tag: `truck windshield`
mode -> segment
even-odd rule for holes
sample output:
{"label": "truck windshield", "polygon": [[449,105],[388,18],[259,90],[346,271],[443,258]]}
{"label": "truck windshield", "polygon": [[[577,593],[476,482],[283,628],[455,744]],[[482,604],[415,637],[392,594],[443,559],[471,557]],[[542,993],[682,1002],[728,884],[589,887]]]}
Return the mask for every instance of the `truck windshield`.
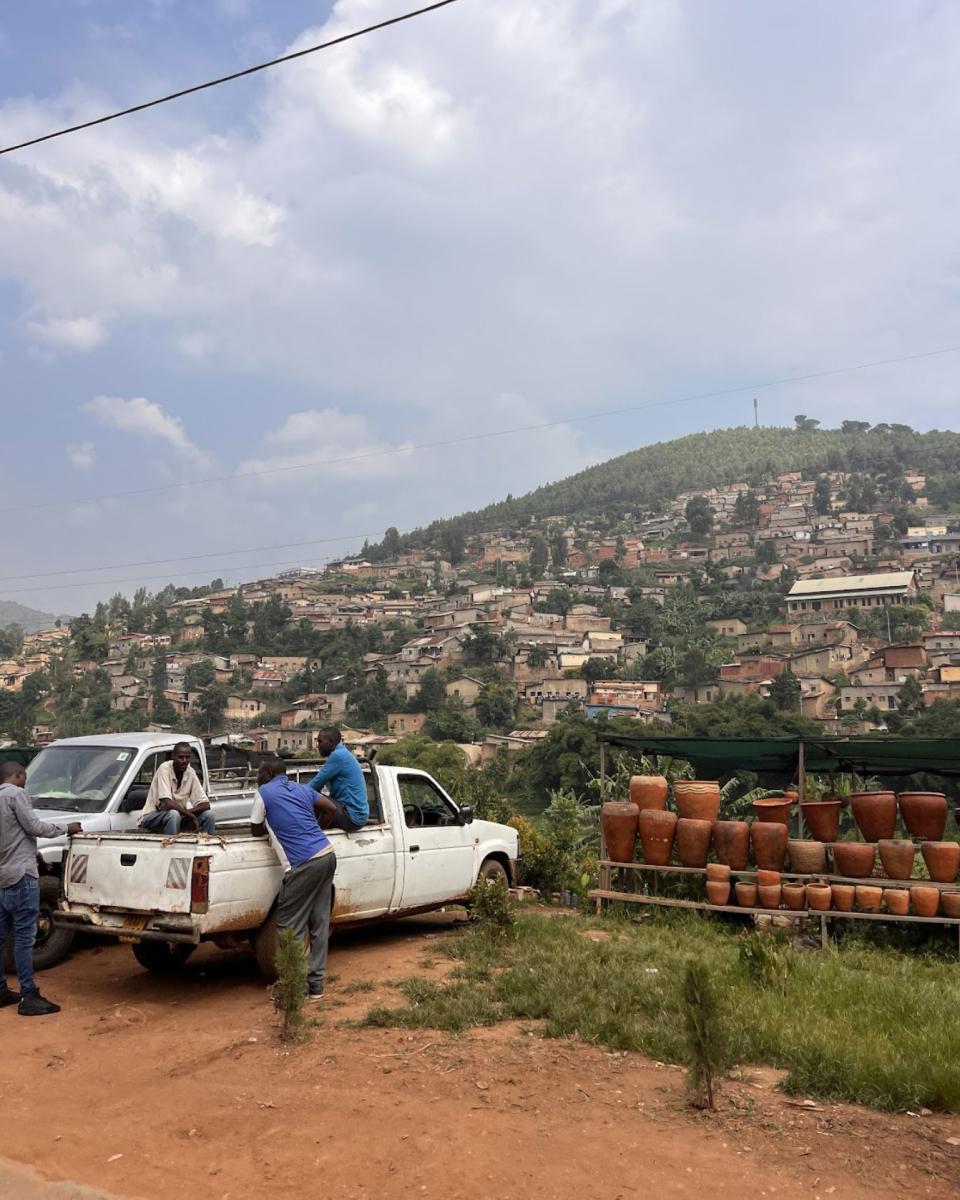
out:
{"label": "truck windshield", "polygon": [[26,790],[35,808],[93,813],[103,811],[131,761],[135,751],[129,748],[74,745],[46,747],[28,765]]}

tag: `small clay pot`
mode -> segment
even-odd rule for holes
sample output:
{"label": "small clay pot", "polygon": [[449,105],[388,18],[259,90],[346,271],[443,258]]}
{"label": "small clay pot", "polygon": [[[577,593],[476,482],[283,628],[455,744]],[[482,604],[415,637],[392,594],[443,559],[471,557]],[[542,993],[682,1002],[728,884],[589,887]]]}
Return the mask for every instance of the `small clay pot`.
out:
{"label": "small clay pot", "polygon": [[933,917],[937,915],[940,902],[940,889],[925,885],[915,885],[910,888],[910,897],[914,913],[921,917]]}
{"label": "small clay pot", "polygon": [[713,880],[708,880],[706,884],[707,899],[710,904],[720,906],[728,904],[730,893],[730,883]]}
{"label": "small clay pot", "polygon": [[879,887],[870,885],[856,885],[856,901],[861,912],[876,913],[880,911],[883,889]]}
{"label": "small clay pot", "polygon": [[755,799],[751,805],[758,821],[766,823],[779,823],[786,826],[789,821],[794,800],[788,797],[779,798],[773,797]]}
{"label": "small clay pot", "polygon": [[729,882],[731,873],[731,869],[727,864],[719,863],[708,863],[706,866],[706,877],[708,881],[723,882]]}
{"label": "small clay pot", "polygon": [[720,784],[716,781],[690,780],[674,780],[673,791],[678,813],[681,818],[715,821],[718,815],[720,803]]}
{"label": "small clay pot", "polygon": [[873,873],[876,857],[876,845],[866,843],[837,842],[832,844],[831,848],[836,874],[849,878],[867,878]]}
{"label": "small clay pot", "polygon": [[878,842],[879,855],[885,874],[892,879],[905,880],[910,878],[913,871],[915,852],[913,842],[906,840],[884,840]]}
{"label": "small clay pot", "polygon": [[728,864],[733,870],[742,871],[748,867],[750,836],[748,822],[733,820],[717,820],[713,826],[713,839],[717,857],[720,862]]}
{"label": "small clay pot", "polygon": [[737,881],[734,886],[737,902],[740,905],[744,907],[752,907],[756,906],[757,902],[758,889],[757,884],[746,881]]}
{"label": "small clay pot", "polygon": [[750,838],[755,862],[758,868],[780,872],[783,868],[788,838],[787,826],[778,822],[755,821],[750,828]]}
{"label": "small clay pot", "polygon": [[832,897],[832,888],[830,884],[822,883],[808,883],[806,887],[806,899],[808,907],[812,910],[821,911],[829,910]]}
{"label": "small clay pot", "polygon": [[870,843],[893,839],[895,835],[897,808],[896,795],[891,791],[852,793],[850,799],[854,819],[863,836],[865,842]]}
{"label": "small clay pot", "polygon": [[960,844],[954,842],[934,841],[924,841],[920,848],[925,863],[931,880],[938,882],[951,883],[956,880],[958,868],[960,864]]}
{"label": "small clay pot", "polygon": [[825,843],[836,841],[839,833],[839,815],[842,802],[838,800],[826,800],[817,802],[801,802],[800,811],[813,839]]}
{"label": "small clay pot", "polygon": [[676,814],[667,810],[640,810],[638,821],[639,832],[645,863],[664,866],[669,864],[673,846],[677,821]]}
{"label": "small clay pot", "polygon": [[806,887],[802,884],[787,882],[782,885],[782,891],[783,901],[786,908],[795,911],[803,910],[805,906]]}
{"label": "small clay pot", "polygon": [[620,801],[609,801],[603,804],[601,812],[601,822],[604,840],[609,858],[614,862],[623,863],[633,862],[637,839],[639,810],[634,803]]}
{"label": "small clay pot", "polygon": [[758,884],[758,892],[759,906],[764,909],[779,909],[782,895],[781,883],[776,884]]}
{"label": "small clay pot", "polygon": [[853,912],[856,890],[855,885],[838,883],[833,883],[831,887],[833,908],[837,911],[844,912]]}
{"label": "small clay pot", "polygon": [[824,872],[826,865],[826,849],[825,844],[819,841],[812,841],[789,839],[788,848],[791,870],[799,874],[818,874]]}
{"label": "small clay pot", "polygon": [[759,886],[774,886],[781,884],[781,874],[778,870],[763,869],[759,869],[756,873],[757,882]]}
{"label": "small clay pot", "polygon": [[904,825],[913,837],[936,842],[943,838],[947,817],[947,800],[945,794],[932,792],[902,792],[899,797],[899,806]]}
{"label": "small clay pot", "polygon": [[658,775],[637,775],[630,777],[629,786],[630,801],[636,804],[640,810],[647,809],[654,809],[665,810],[669,789],[669,785],[666,777]]}
{"label": "small clay pot", "polygon": [[940,894],[941,905],[945,916],[953,918],[960,918],[960,890],[943,890]]}
{"label": "small clay pot", "polygon": [[910,900],[910,890],[905,888],[884,888],[883,897],[886,910],[890,915],[905,916],[909,914]]}
{"label": "small clay pot", "polygon": [[676,843],[678,856],[682,866],[701,868],[706,865],[712,834],[713,822],[686,818],[679,818],[676,827]]}

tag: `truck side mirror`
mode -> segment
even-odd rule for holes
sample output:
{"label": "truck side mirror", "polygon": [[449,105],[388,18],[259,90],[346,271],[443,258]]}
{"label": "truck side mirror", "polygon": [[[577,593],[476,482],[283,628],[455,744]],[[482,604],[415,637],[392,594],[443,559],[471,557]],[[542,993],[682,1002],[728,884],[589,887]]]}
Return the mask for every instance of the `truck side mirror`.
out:
{"label": "truck side mirror", "polygon": [[459,808],[457,823],[462,826],[472,823],[475,816],[473,805],[460,805]]}

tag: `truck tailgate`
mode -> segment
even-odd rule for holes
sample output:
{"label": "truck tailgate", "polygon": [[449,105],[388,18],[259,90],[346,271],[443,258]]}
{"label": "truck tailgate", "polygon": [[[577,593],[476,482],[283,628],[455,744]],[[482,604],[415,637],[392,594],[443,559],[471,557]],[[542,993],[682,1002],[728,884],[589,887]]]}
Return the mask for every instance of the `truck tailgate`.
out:
{"label": "truck tailgate", "polygon": [[86,905],[137,913],[189,914],[191,910],[191,887],[194,858],[208,858],[217,844],[215,838],[205,844],[199,837],[171,839],[145,833],[125,832],[117,835],[79,834],[73,837],[64,874],[64,895],[67,909],[73,904]]}

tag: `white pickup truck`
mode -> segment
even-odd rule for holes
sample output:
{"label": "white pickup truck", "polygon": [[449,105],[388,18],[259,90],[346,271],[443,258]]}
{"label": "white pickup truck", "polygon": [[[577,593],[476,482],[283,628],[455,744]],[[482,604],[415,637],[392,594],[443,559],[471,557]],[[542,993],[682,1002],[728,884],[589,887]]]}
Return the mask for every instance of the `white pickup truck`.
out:
{"label": "white pickup truck", "polygon": [[[109,936],[131,944],[136,958],[147,969],[166,974],[179,968],[201,941],[209,940],[226,949],[252,942],[260,970],[271,977],[276,943],[275,903],[283,873],[270,842],[238,827],[208,836],[192,832],[172,838],[141,832],[85,832],[72,837],[63,872],[63,896],[55,920],[57,927]],[[369,822],[355,833],[330,832],[337,856],[333,914],[334,926],[407,916],[466,901],[478,878],[515,880],[519,836],[511,827],[476,819],[470,806],[458,806],[426,772],[400,767],[367,766],[365,772],[370,810]]]}

